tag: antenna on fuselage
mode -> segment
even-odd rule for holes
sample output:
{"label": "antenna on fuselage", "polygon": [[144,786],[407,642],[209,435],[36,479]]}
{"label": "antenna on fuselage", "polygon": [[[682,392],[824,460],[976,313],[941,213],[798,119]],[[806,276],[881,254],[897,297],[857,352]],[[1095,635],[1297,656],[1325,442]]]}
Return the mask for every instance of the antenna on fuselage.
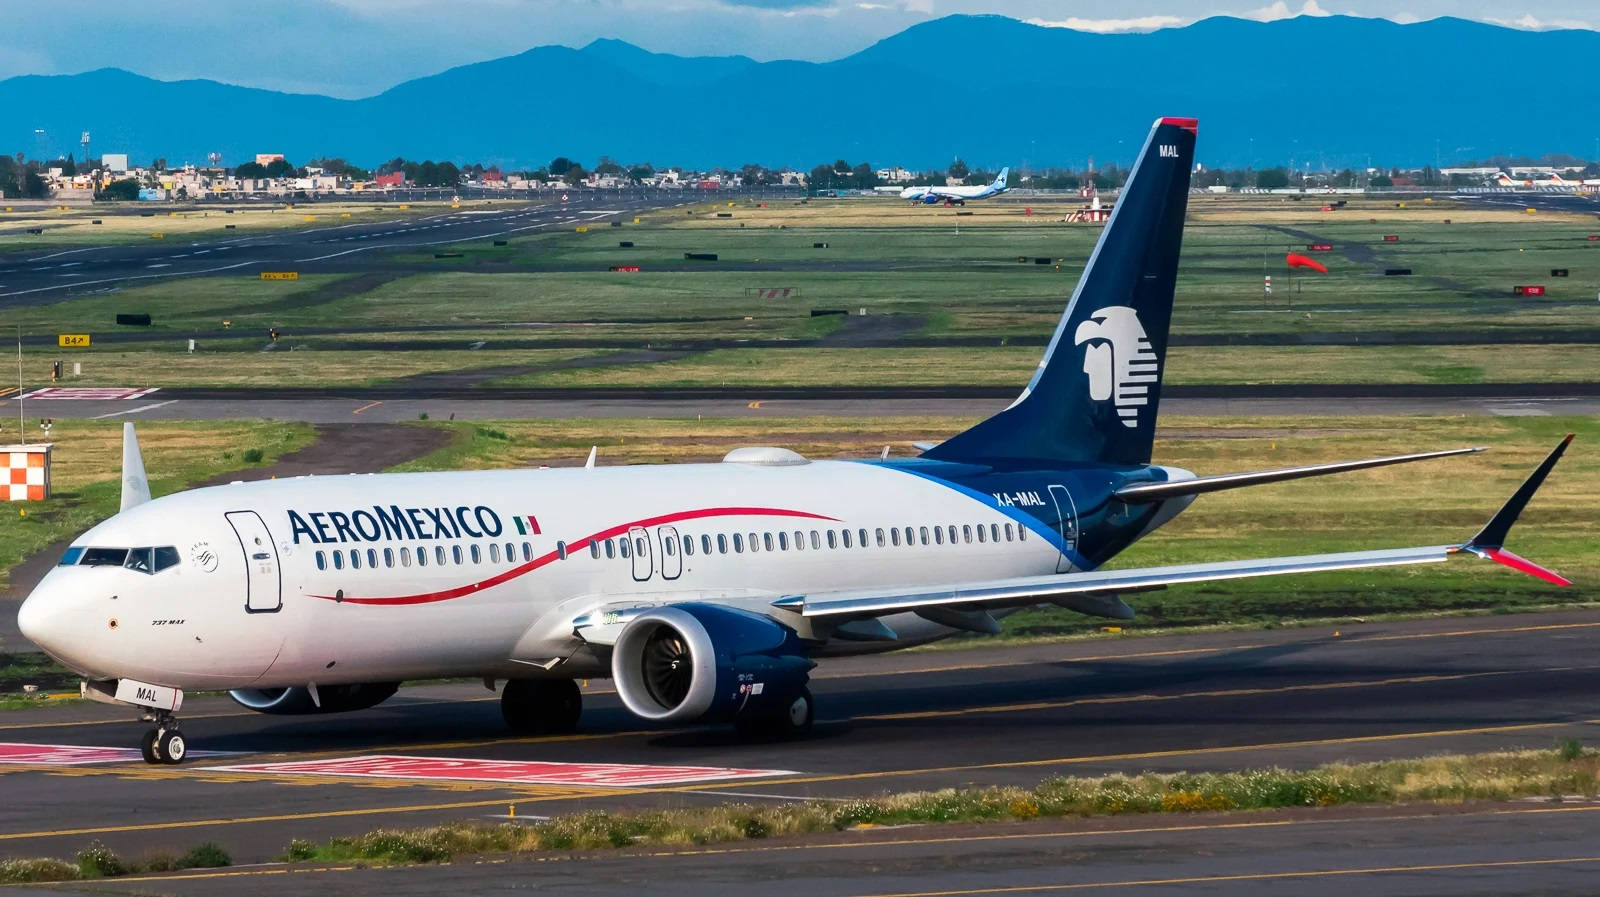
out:
{"label": "antenna on fuselage", "polygon": [[123,432],[122,477],[120,510],[124,511],[150,500],[151,496],[140,449],[134,427],[131,422],[125,422]]}

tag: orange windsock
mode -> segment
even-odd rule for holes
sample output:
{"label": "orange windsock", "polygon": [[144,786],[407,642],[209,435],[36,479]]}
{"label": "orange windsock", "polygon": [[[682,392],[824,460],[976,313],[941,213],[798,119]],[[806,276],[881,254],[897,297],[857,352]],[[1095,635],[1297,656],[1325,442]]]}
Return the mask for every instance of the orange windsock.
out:
{"label": "orange windsock", "polygon": [[1328,269],[1324,265],[1317,261],[1301,254],[1291,252],[1287,254],[1286,259],[1287,265],[1291,268],[1300,267],[1309,268],[1321,273],[1328,273]]}

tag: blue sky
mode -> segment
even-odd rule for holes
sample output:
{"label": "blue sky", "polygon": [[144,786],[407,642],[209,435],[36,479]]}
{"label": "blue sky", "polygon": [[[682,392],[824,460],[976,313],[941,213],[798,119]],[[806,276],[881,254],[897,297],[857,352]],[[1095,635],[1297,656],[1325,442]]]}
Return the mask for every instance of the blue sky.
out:
{"label": "blue sky", "polygon": [[847,55],[918,22],[952,13],[995,13],[1044,24],[1103,31],[1172,27],[1217,13],[1269,20],[1301,13],[1382,16],[1405,22],[1450,15],[1526,28],[1600,28],[1600,11],[1591,0],[1298,0],[1263,5],[1263,0],[745,0],[210,0],[59,0],[7,17],[0,29],[0,78],[21,74],[62,74],[114,66],[162,79],[207,78],[250,86],[355,98],[453,66],[511,54],[544,44],[579,46],[601,37],[620,38],[654,51],[694,55],[744,54],[763,60],[778,58],[825,60]]}

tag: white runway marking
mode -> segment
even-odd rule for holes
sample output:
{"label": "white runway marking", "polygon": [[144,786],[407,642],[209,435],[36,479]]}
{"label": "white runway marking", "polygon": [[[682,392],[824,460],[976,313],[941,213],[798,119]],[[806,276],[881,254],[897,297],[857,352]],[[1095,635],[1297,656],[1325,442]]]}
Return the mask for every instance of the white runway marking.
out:
{"label": "white runway marking", "polygon": [[111,412],[95,416],[91,418],[95,420],[104,419],[119,416],[136,414],[172,404],[180,400],[174,399],[122,411]]}
{"label": "white runway marking", "polygon": [[[177,276],[191,276],[234,269],[256,263],[253,261],[245,261],[231,265],[166,274],[128,275],[88,281],[71,286],[77,287],[131,280]],[[63,285],[54,285],[2,293],[0,297],[18,296],[58,289]]]}

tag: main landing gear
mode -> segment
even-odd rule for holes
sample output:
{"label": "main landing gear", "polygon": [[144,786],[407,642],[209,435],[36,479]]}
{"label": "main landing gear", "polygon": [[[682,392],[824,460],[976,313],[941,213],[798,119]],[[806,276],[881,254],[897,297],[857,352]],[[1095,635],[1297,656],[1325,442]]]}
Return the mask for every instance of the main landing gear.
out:
{"label": "main landing gear", "polygon": [[582,698],[577,682],[569,679],[516,679],[507,681],[502,691],[501,708],[503,719],[514,733],[526,735],[542,735],[563,734],[575,731],[582,711]]}
{"label": "main landing gear", "polygon": [[142,719],[156,723],[153,727],[146,732],[141,740],[141,748],[144,760],[150,764],[180,764],[188,754],[185,740],[179,729],[178,719],[169,711],[154,711],[145,715]]}

